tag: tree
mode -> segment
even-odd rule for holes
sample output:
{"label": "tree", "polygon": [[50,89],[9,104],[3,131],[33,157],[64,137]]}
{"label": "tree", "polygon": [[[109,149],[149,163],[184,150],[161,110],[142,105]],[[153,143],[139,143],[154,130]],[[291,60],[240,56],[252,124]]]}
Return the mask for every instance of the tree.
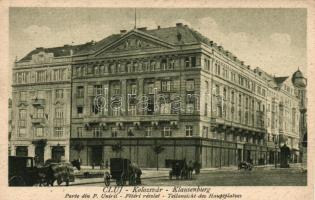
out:
{"label": "tree", "polygon": [[112,145],[112,149],[117,155],[119,152],[119,156],[121,159],[121,153],[123,150],[123,148],[121,144],[119,143]]}
{"label": "tree", "polygon": [[162,145],[155,145],[154,147],[153,145],[153,150],[156,155],[156,159],[157,171],[159,170],[159,154],[163,152],[165,149]]}
{"label": "tree", "polygon": [[84,144],[82,142],[78,142],[74,144],[73,149],[78,152],[79,159],[80,163],[81,161],[80,155],[82,151],[84,148]]}

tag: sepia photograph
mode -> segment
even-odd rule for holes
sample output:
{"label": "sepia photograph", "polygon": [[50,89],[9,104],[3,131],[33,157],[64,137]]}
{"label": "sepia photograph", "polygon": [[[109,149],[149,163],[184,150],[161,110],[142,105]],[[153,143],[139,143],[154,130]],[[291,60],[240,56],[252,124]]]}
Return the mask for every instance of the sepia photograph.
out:
{"label": "sepia photograph", "polygon": [[103,8],[10,8],[10,56],[12,69],[11,96],[9,100],[9,186],[93,185],[100,186],[113,184],[122,185],[249,185],[306,185],[307,128],[306,117],[307,112],[306,27],[306,9],[185,9]]}
{"label": "sepia photograph", "polygon": [[[308,83],[307,48],[307,8],[200,8],[84,7],[9,7],[9,67],[8,125],[8,186],[57,187],[88,187],[131,186],[145,191],[146,186],[174,186],[173,191],[181,190],[183,186],[260,186],[308,186],[307,149],[308,145],[307,134]],[[165,196],[169,198],[179,198],[180,196]]]}

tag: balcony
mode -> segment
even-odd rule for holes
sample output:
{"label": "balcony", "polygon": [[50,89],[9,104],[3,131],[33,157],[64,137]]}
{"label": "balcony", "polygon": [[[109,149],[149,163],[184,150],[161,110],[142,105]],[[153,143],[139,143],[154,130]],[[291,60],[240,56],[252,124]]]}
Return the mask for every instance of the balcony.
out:
{"label": "balcony", "polygon": [[35,117],[31,119],[31,123],[34,124],[41,124],[45,123],[45,118],[43,117]]}
{"label": "balcony", "polygon": [[36,107],[39,106],[44,106],[45,104],[45,99],[41,99],[35,98],[37,99],[32,99],[32,105]]}

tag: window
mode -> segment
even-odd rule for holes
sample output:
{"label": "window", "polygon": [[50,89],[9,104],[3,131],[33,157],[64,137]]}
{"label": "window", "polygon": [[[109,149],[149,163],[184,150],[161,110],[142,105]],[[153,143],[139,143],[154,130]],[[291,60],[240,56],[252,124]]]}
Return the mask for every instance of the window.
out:
{"label": "window", "polygon": [[188,104],[187,102],[186,107],[186,114],[193,114],[194,112],[194,104],[190,103]]}
{"label": "window", "polygon": [[187,125],[185,131],[186,129],[186,137],[190,137],[193,136],[193,126],[189,125]]}
{"label": "window", "polygon": [[204,138],[208,138],[209,136],[208,137],[209,128],[205,126],[203,126],[203,136]]}
{"label": "window", "polygon": [[44,118],[44,109],[40,108],[39,108],[36,110],[36,114],[35,118]]}
{"label": "window", "polygon": [[167,60],[166,59],[162,59],[161,64],[161,68],[162,70],[166,70],[167,68]]}
{"label": "window", "polygon": [[22,120],[26,120],[27,118],[26,114],[26,110],[25,109],[21,109],[20,111],[19,109],[19,119]]}
{"label": "window", "polygon": [[191,67],[196,67],[196,57],[191,57]]}
{"label": "window", "polygon": [[170,127],[163,127],[162,133],[162,137],[168,137],[172,136],[172,133]]}
{"label": "window", "polygon": [[17,136],[22,137],[26,137],[26,128],[19,128],[19,135]]}
{"label": "window", "polygon": [[225,87],[223,90],[223,96],[224,100],[227,100],[227,91]]}
{"label": "window", "polygon": [[187,80],[186,83],[186,91],[194,91],[194,80]]}
{"label": "window", "polygon": [[136,109],[136,105],[130,105],[129,110],[129,115],[132,116],[136,116],[137,114],[136,110],[137,111]]}
{"label": "window", "polygon": [[185,57],[185,67],[188,68],[190,67],[190,61],[189,57]]}
{"label": "window", "polygon": [[115,95],[119,95],[120,93],[120,86],[121,85],[117,84],[113,86],[113,94]]}
{"label": "window", "polygon": [[94,96],[96,96],[102,94],[102,85],[94,85]]}
{"label": "window", "polygon": [[220,66],[217,62],[215,65],[215,74],[220,75]]}
{"label": "window", "polygon": [[22,91],[21,93],[20,91],[20,101],[27,101],[27,92]]}
{"label": "window", "polygon": [[117,128],[116,127],[112,127],[111,130],[111,136],[115,138],[117,137]]}
{"label": "window", "polygon": [[160,110],[161,114],[170,114],[171,112],[171,104],[169,103],[165,103],[161,104]]}
{"label": "window", "polygon": [[20,122],[19,120],[19,126],[22,127],[26,127],[26,119],[27,121],[26,110],[25,109],[21,109],[19,112],[19,118]]}
{"label": "window", "polygon": [[167,92],[171,91],[172,87],[172,82],[170,81],[161,81],[161,89],[163,92]]}
{"label": "window", "polygon": [[152,136],[152,127],[147,127],[145,131],[145,136],[148,137]]}
{"label": "window", "polygon": [[148,86],[148,94],[154,94],[154,83],[149,83]]}
{"label": "window", "polygon": [[242,96],[243,95],[239,94],[239,106],[242,106]]}
{"label": "window", "polygon": [[77,97],[82,98],[84,97],[84,87],[82,86],[78,86],[77,89]]}
{"label": "window", "polygon": [[54,137],[58,137],[59,138],[63,136],[63,127],[55,127],[54,136]]}
{"label": "window", "polygon": [[93,130],[93,136],[94,138],[98,138],[102,136],[101,135],[100,127],[93,127],[92,132]]}
{"label": "window", "polygon": [[77,138],[82,137],[83,132],[83,128],[81,127],[77,127],[77,137],[79,137]]}
{"label": "window", "polygon": [[57,89],[56,91],[56,95],[55,95],[57,99],[62,99],[63,97],[63,89]]}
{"label": "window", "polygon": [[231,94],[231,101],[233,105],[235,101],[234,91],[232,91]]}
{"label": "window", "polygon": [[35,133],[36,137],[43,137],[44,135],[43,128],[42,127],[38,127],[34,130],[37,131]]}
{"label": "window", "polygon": [[36,74],[36,82],[44,82],[46,79],[46,71],[37,71]]}
{"label": "window", "polygon": [[55,111],[55,118],[59,119],[63,119],[64,118],[63,113],[63,108],[56,108]]}
{"label": "window", "polygon": [[83,113],[83,106],[78,106],[77,108],[77,112],[79,117],[82,117]]}
{"label": "window", "polygon": [[54,80],[56,81],[60,80],[64,80],[66,76],[66,69],[56,69],[58,70],[54,70]]}
{"label": "window", "polygon": [[92,102],[92,106],[91,109],[92,113],[97,114],[99,113],[99,107],[93,103]]}
{"label": "window", "polygon": [[136,95],[137,93],[137,85],[136,84],[132,84],[131,87],[131,93],[132,95]]}

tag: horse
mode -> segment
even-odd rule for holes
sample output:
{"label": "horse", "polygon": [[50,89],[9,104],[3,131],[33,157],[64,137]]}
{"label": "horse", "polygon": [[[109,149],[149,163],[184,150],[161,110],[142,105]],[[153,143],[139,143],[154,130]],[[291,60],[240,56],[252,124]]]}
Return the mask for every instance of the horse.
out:
{"label": "horse", "polygon": [[54,163],[53,159],[48,159],[42,168],[39,168],[39,176],[40,174],[42,184],[45,185],[49,186],[49,185],[53,186],[56,179],[59,186],[62,182],[66,182],[66,185],[69,185],[70,180],[74,178],[74,174],[73,167],[75,167],[79,170],[81,169],[79,160],[75,160],[71,161],[71,165],[70,163]]}
{"label": "horse", "polygon": [[194,168],[195,170],[194,165],[192,161],[189,161],[188,165],[187,163],[188,177],[186,178],[191,179],[192,179],[193,175],[192,177],[193,173]]}
{"label": "horse", "polygon": [[134,163],[131,163],[129,166],[130,179],[129,182],[130,185],[140,185],[141,183],[141,179],[142,171],[138,165]]}
{"label": "horse", "polygon": [[238,164],[238,170],[244,169],[247,170],[251,171],[253,167],[253,166],[250,162],[242,161]]}

